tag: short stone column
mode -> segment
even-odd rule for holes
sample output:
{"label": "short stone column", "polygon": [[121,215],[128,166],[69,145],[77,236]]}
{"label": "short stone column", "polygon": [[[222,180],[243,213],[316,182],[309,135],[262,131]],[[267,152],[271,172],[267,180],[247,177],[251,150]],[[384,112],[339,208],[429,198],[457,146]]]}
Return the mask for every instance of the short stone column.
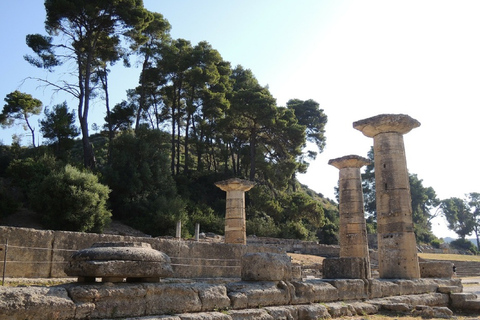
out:
{"label": "short stone column", "polygon": [[246,228],[245,205],[245,192],[254,187],[255,183],[251,181],[235,178],[226,180],[215,183],[217,187],[226,192],[226,206],[225,229],[225,243],[240,244],[246,244]]}
{"label": "short stone column", "polygon": [[364,213],[364,201],[362,189],[360,168],[371,163],[368,159],[355,155],[349,155],[343,157],[329,160],[329,164],[339,169],[339,196],[340,226],[339,234],[340,250],[340,258],[361,258],[366,259],[365,265],[367,268],[363,274],[370,279],[370,262],[368,248],[368,243]]}
{"label": "short stone column", "polygon": [[403,135],[420,126],[418,121],[406,115],[385,114],[354,122],[352,126],[368,137],[373,137],[374,141],[375,176],[377,217],[379,278],[390,278],[413,279],[420,278],[420,272],[412,218],[411,195],[404,146]]}

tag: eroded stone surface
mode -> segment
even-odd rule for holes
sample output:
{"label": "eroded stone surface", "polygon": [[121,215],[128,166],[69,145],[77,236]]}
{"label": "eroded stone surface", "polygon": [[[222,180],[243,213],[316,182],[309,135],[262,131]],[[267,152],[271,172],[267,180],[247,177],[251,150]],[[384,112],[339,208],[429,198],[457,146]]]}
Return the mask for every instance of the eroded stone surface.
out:
{"label": "eroded stone surface", "polygon": [[116,243],[96,243],[90,248],[80,250],[73,254],[69,263],[65,268],[66,275],[79,277],[79,281],[95,281],[94,278],[103,278],[103,282],[122,282],[124,278],[133,281],[143,281],[156,282],[161,278],[171,277],[173,274],[170,259],[166,254],[160,251],[152,249],[150,244],[146,243],[132,242],[120,242]]}
{"label": "eroded stone surface", "polygon": [[[417,310],[427,310],[424,314],[432,314],[431,310],[423,306],[430,306],[434,312],[438,308],[438,314],[449,314],[448,309],[442,309],[449,304],[449,295],[438,293],[423,293],[400,296],[384,297],[377,299],[363,299],[374,286],[368,285],[372,280],[358,280],[336,280],[335,287],[324,281],[319,280],[303,282],[239,282],[226,285],[201,283],[165,283],[114,284],[110,283],[85,285],[81,284],[72,284],[51,288],[30,287],[26,288],[0,288],[0,315],[9,315],[8,319],[55,319],[59,320],[82,319],[122,319],[209,320],[239,319],[243,320],[258,319],[315,319],[335,316],[372,314],[379,310],[412,310],[418,306]],[[397,288],[408,287],[411,292],[419,292],[440,287],[461,285],[459,280],[427,280],[421,281],[405,281],[401,284],[394,284]],[[478,302],[470,300],[474,295],[451,294],[456,305],[477,310]],[[233,308],[236,295],[245,297],[242,310]],[[390,281],[376,281],[384,284]],[[362,299],[362,301],[354,301],[350,299]]]}
{"label": "eroded stone surface", "polygon": [[291,259],[287,254],[265,253],[250,253],[243,256],[241,264],[242,272],[242,280],[247,281],[273,281],[292,280],[292,266]]}
{"label": "eroded stone surface", "polygon": [[397,279],[420,279],[420,274],[414,230],[413,226],[410,189],[404,144],[403,135],[421,125],[418,121],[406,115],[383,114],[370,118],[354,122],[353,127],[369,137],[373,137],[374,143],[375,172],[378,242],[378,261],[380,278]]}
{"label": "eroded stone surface", "polygon": [[220,181],[214,184],[226,193],[226,205],[225,228],[225,243],[240,244],[246,245],[246,231],[245,208],[245,192],[256,186],[254,182],[236,178]]}
{"label": "eroded stone surface", "polygon": [[411,131],[412,129],[420,126],[420,122],[414,119],[407,115],[399,114],[383,114],[354,122],[353,125],[354,128],[362,132],[365,136],[369,137],[373,137],[380,133],[390,132],[394,132],[402,134],[405,134]]}

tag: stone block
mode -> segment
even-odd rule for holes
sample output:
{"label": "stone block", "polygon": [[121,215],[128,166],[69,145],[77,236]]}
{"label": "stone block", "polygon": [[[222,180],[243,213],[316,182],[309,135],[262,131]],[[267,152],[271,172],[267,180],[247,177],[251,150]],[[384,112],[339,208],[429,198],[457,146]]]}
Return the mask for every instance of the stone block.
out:
{"label": "stone block", "polygon": [[427,261],[425,262],[419,262],[420,269],[420,273],[422,278],[453,278],[453,263],[448,261]]}
{"label": "stone block", "polygon": [[225,285],[195,284],[194,288],[198,293],[202,306],[202,311],[221,310],[226,309],[230,307],[230,300],[227,295],[227,291]]}
{"label": "stone block", "polygon": [[454,293],[460,293],[462,292],[462,288],[458,286],[439,286],[437,289],[438,292],[441,293],[449,294]]}
{"label": "stone block", "polygon": [[323,278],[328,279],[366,279],[370,277],[370,267],[368,262],[368,258],[358,258],[351,257],[347,258],[330,258],[324,259],[323,264]]}
{"label": "stone block", "polygon": [[287,254],[267,253],[247,253],[242,258],[241,266],[242,270],[242,276],[241,277],[243,281],[287,281],[292,279],[292,266],[291,259]]}
{"label": "stone block", "polygon": [[298,311],[296,307],[294,306],[281,306],[277,307],[266,307],[264,308],[270,316],[271,316],[276,320],[295,320],[299,319],[298,315]]}
{"label": "stone block", "polygon": [[331,317],[335,318],[340,317],[349,317],[357,314],[354,308],[350,304],[342,303],[344,302],[338,303],[339,302],[335,303],[328,303],[325,305]]}
{"label": "stone block", "polygon": [[73,319],[75,316],[75,311],[76,307],[73,301],[69,297],[66,289],[58,287],[0,287],[0,319],[55,319],[60,320]]}
{"label": "stone block", "polygon": [[326,306],[319,304],[316,304],[312,305],[304,305],[298,306],[298,319],[307,320],[327,319],[331,317],[326,307]]}
{"label": "stone block", "polygon": [[[232,320],[232,317],[226,314],[219,312],[200,312],[202,313],[182,314],[177,315],[179,320]],[[164,320],[164,318],[159,318],[159,320]]]}
{"label": "stone block", "polygon": [[199,312],[202,311],[202,303],[198,292],[202,290],[193,284],[184,284],[180,283],[168,284],[161,284],[150,283],[146,284],[142,284],[146,291],[145,296],[140,300],[143,300],[146,306],[145,315],[151,315],[179,313]]}
{"label": "stone block", "polygon": [[291,300],[289,287],[287,283],[281,281],[279,282],[258,282],[254,283],[250,282],[238,282],[226,284],[228,295],[232,301],[232,307],[236,309],[240,307],[244,307],[244,299],[246,296],[246,308],[253,308],[263,306],[271,306],[286,305],[290,304],[290,300]]}
{"label": "stone block", "polygon": [[450,294],[451,304],[453,308],[457,308],[461,309],[465,306],[466,306],[468,301],[476,300],[477,296],[473,293],[465,292],[461,292],[463,293],[454,293]]}
{"label": "stone block", "polygon": [[247,309],[245,310],[233,310],[228,312],[228,314],[231,318],[233,320],[277,320],[270,315],[269,315],[267,311],[263,309]]}
{"label": "stone block", "polygon": [[[53,231],[42,231],[30,232],[34,229],[9,227],[0,227],[0,244],[2,248],[8,238],[8,260],[15,261],[19,261],[22,263],[8,263],[6,267],[5,273],[7,277],[50,277],[50,268],[42,268],[42,266],[47,265],[52,258],[53,252],[52,248],[53,238]],[[3,263],[0,263],[0,274],[3,274]],[[1,256],[3,262],[3,250]],[[31,249],[33,248],[40,248],[38,249]]]}
{"label": "stone block", "polygon": [[366,289],[365,282],[360,279],[340,279],[336,280],[325,280],[337,289],[338,293],[338,300],[360,300],[368,298],[368,294],[365,289]]}
{"label": "stone block", "polygon": [[329,283],[322,280],[307,280],[299,282],[294,281],[290,283],[293,285],[292,296],[292,304],[305,304],[319,302],[329,302],[338,300],[338,290],[334,286]]}
{"label": "stone block", "polygon": [[377,313],[379,308],[376,305],[365,302],[352,302],[351,305],[354,309],[356,314],[359,315],[375,314]]}
{"label": "stone block", "polygon": [[87,307],[93,304],[94,308],[86,318],[115,318],[141,316],[146,314],[146,305],[145,298],[147,291],[143,286],[136,284],[116,284],[106,283],[97,285],[93,284],[88,286],[82,285],[70,285],[66,286],[70,297],[76,304],[80,304]]}

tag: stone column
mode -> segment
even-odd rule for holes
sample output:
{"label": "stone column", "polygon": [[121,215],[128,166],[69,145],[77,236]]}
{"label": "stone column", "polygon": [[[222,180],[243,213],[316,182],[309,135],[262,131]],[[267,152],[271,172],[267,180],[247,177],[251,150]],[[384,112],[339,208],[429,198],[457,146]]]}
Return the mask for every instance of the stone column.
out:
{"label": "stone column", "polygon": [[251,189],[256,184],[253,182],[236,178],[218,182],[214,184],[222,190],[227,192],[226,197],[226,206],[225,229],[225,243],[246,244],[246,229],[245,206],[245,192]]}
{"label": "stone column", "polygon": [[339,196],[340,226],[340,257],[350,257],[369,258],[367,234],[366,229],[366,223],[364,215],[364,201],[362,189],[360,168],[371,163],[368,159],[354,155],[349,155],[343,157],[329,160],[329,164],[339,169]]}
{"label": "stone column", "polygon": [[418,121],[406,115],[383,114],[370,118],[354,122],[352,126],[368,137],[373,137],[374,141],[375,176],[378,240],[379,272],[380,278],[420,279],[420,272],[413,226],[410,188],[404,146],[403,135],[420,126]]}

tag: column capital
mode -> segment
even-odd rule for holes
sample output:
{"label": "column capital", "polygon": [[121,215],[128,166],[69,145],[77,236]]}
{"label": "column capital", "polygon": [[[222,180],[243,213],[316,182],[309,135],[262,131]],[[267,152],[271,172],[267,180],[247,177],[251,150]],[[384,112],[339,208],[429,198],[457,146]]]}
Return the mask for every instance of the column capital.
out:
{"label": "column capital", "polygon": [[372,163],[370,160],[360,156],[356,155],[349,155],[338,158],[328,160],[328,164],[333,166],[337,168],[337,169],[350,168],[360,168],[364,166],[364,165],[368,165]]}
{"label": "column capital", "polygon": [[245,180],[237,178],[233,178],[231,179],[225,180],[214,183],[217,187],[224,191],[247,191],[254,187],[255,186],[255,182],[247,180]]}
{"label": "column capital", "polygon": [[420,126],[420,122],[414,119],[407,115],[401,114],[382,114],[376,116],[354,122],[353,125],[354,128],[362,132],[365,136],[369,137],[373,137],[380,133],[394,132],[395,133],[405,134],[411,131],[412,129]]}

